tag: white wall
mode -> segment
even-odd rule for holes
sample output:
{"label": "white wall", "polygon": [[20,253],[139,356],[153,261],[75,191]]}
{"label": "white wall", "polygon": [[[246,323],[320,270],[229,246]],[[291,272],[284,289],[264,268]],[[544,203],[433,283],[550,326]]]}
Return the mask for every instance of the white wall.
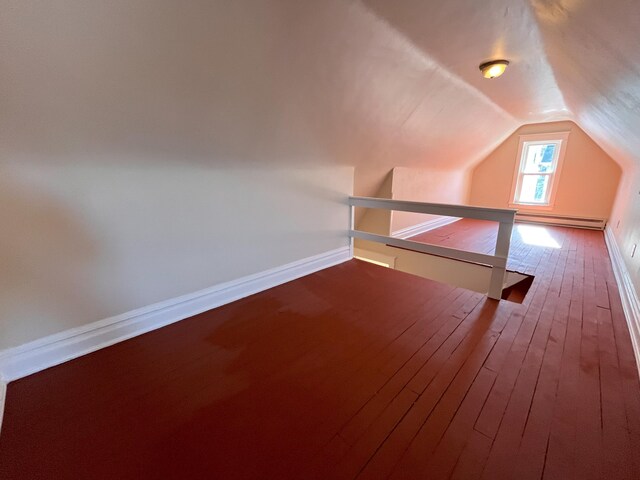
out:
{"label": "white wall", "polygon": [[[22,342],[346,244],[346,230],[336,198],[349,194],[354,167],[356,193],[372,196],[394,166],[464,169],[504,138],[519,122],[484,95],[448,71],[360,1],[328,0],[324,2],[228,0],[179,2],[175,0],[0,0],[0,56],[2,63],[0,89],[0,195],[2,199],[0,349]],[[245,194],[254,203],[242,204]]]}
{"label": "white wall", "polygon": [[[625,264],[637,293],[640,298],[640,168],[629,167],[625,170],[621,183],[609,226],[613,231]],[[636,246],[633,258],[634,244]]]}
{"label": "white wall", "polygon": [[[458,170],[433,170],[398,167],[393,170],[392,199],[451,204],[467,204],[470,180],[469,172],[462,172]],[[391,216],[391,232],[393,232],[438,218],[440,216],[411,213],[407,212],[393,212]]]}
{"label": "white wall", "polygon": [[345,202],[353,186],[353,169],[348,167],[281,169],[240,168],[228,169],[196,164],[160,162],[146,165],[124,162],[118,165],[90,162],[47,166],[23,157],[21,161],[0,166],[0,223],[3,227],[0,244],[0,349],[16,345],[92,321],[104,318],[347,245],[348,209]]}

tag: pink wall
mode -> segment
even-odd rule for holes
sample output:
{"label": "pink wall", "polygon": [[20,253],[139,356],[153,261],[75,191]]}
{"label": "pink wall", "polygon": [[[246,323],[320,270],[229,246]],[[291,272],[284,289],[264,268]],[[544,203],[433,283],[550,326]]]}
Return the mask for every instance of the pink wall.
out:
{"label": "pink wall", "polygon": [[[466,203],[469,184],[469,175],[459,170],[447,170],[417,169],[401,167],[397,167],[393,169],[392,199],[428,202],[457,204]],[[432,215],[427,215],[404,212],[393,212],[391,218],[391,228],[392,232],[424,222],[436,217]]]}
{"label": "pink wall", "polygon": [[[556,188],[557,193],[553,207],[543,211],[547,213],[603,218],[609,218],[619,183],[621,171],[617,163],[608,155],[583,131],[574,123],[569,121],[526,125],[520,128],[475,167],[472,175],[470,191],[470,203],[474,205],[504,208],[509,207],[514,171],[516,166],[519,142],[519,135],[570,131],[564,162]],[[536,209],[519,207],[519,211],[533,211]]]}

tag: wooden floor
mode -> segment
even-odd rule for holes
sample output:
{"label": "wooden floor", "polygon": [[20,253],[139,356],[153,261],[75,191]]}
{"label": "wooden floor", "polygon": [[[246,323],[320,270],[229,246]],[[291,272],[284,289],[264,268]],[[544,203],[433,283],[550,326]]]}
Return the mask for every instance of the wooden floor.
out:
{"label": "wooden floor", "polygon": [[555,228],[547,230],[560,249],[514,241],[514,264],[536,277],[524,304],[491,301],[475,293],[353,260],[9,384],[0,447],[0,479],[384,479],[540,479],[640,479],[640,387],[628,331],[601,232]]}
{"label": "wooden floor", "polygon": [[[469,219],[461,219],[451,224],[411,237],[409,240],[493,255],[497,238],[498,226],[497,222]],[[512,235],[509,261],[507,266],[509,270],[527,274],[535,274],[538,263],[541,257],[533,253],[541,248],[559,248],[566,232],[573,229],[554,228],[538,225],[516,223]]]}

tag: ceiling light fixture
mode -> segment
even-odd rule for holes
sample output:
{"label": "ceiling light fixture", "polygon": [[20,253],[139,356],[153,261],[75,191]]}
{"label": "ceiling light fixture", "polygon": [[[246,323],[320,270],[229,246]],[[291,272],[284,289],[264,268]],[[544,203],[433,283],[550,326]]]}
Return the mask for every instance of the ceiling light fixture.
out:
{"label": "ceiling light fixture", "polygon": [[484,77],[489,79],[498,77],[503,74],[510,62],[506,60],[494,60],[481,64],[479,67]]}

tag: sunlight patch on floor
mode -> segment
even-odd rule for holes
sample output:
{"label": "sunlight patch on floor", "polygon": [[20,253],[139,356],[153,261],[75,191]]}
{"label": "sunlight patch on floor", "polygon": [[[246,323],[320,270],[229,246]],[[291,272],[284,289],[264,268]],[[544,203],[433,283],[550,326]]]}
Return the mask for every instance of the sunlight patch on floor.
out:
{"label": "sunlight patch on floor", "polygon": [[561,246],[556,239],[555,240],[546,227],[530,225],[516,225],[516,230],[522,239],[523,243],[530,245],[544,247],[548,247],[557,249],[561,248]]}

